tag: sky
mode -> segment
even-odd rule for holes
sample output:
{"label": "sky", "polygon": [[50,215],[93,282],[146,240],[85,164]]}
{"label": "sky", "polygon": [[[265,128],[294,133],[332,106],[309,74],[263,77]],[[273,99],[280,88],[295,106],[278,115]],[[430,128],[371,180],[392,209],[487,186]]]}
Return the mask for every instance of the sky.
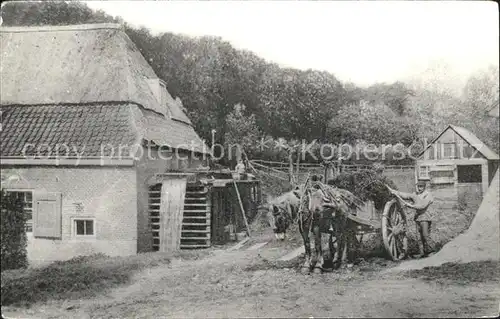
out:
{"label": "sky", "polygon": [[341,80],[353,82],[359,85],[369,85],[376,82],[392,82],[427,75],[422,73],[430,65],[438,66],[437,76],[451,85],[459,85],[473,72],[490,64],[498,65],[499,55],[499,16],[497,3],[490,1],[290,1],[85,1],[90,8],[103,10],[112,16],[120,16],[131,25],[147,27],[153,33],[170,32],[194,36],[213,35],[230,42],[235,48],[250,50],[265,59],[285,67],[324,70],[332,73]]}

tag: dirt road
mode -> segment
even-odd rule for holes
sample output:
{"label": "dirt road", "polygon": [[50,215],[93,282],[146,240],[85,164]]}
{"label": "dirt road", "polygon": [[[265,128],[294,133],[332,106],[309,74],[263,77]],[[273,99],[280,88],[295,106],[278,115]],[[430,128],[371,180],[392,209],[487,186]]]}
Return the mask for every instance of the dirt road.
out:
{"label": "dirt road", "polygon": [[327,274],[302,275],[294,268],[300,261],[280,262],[276,261],[287,252],[279,244],[271,243],[254,250],[248,250],[250,243],[239,251],[215,251],[209,256],[199,260],[188,261],[177,260],[167,267],[152,268],[137,275],[131,285],[114,290],[106,295],[87,300],[55,301],[41,305],[36,305],[27,310],[7,309],[7,317],[36,318],[160,318],[291,317],[464,317],[490,316],[499,312],[500,287],[497,282],[465,284],[458,281],[454,282],[444,281],[429,282],[399,274],[384,275],[381,271],[395,265],[383,259],[374,259],[367,263]]}

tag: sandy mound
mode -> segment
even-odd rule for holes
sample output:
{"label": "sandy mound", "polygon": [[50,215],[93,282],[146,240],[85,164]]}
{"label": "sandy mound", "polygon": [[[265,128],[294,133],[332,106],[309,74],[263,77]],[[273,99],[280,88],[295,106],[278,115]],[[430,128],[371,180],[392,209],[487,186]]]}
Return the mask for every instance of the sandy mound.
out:
{"label": "sandy mound", "polygon": [[448,262],[455,262],[464,263],[473,261],[490,260],[500,260],[500,229],[499,202],[500,198],[499,181],[499,171],[497,171],[493,180],[469,229],[444,246],[438,253],[428,258],[404,262],[391,270],[398,270],[419,269],[432,266],[438,266]]}

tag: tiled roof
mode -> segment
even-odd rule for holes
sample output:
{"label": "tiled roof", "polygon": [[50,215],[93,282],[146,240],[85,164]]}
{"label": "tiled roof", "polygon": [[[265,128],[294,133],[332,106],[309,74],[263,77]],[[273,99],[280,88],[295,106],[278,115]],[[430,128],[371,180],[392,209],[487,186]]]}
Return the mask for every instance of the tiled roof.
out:
{"label": "tiled roof", "polygon": [[181,149],[209,154],[209,150],[190,125],[167,118],[161,115],[145,109],[134,103],[120,102],[108,103],[64,104],[20,105],[8,105],[2,106],[2,129],[0,133],[1,141],[1,157],[18,157],[45,156],[55,157],[57,149],[60,157],[91,157],[110,156],[113,148],[115,157],[119,155],[119,148],[122,146],[121,157],[126,158],[142,140],[151,141],[158,145],[164,145],[177,149]]}
{"label": "tiled roof", "polygon": [[[110,145],[114,147],[135,145],[137,138],[137,133],[133,128],[130,113],[130,103],[122,103],[118,104],[96,104],[74,105],[63,104],[53,105],[14,105],[2,106],[1,155],[2,157],[47,156],[56,156],[57,149],[60,157],[92,157],[101,156],[101,145],[105,151],[105,156],[109,155]],[[67,154],[64,145],[69,148]]]}

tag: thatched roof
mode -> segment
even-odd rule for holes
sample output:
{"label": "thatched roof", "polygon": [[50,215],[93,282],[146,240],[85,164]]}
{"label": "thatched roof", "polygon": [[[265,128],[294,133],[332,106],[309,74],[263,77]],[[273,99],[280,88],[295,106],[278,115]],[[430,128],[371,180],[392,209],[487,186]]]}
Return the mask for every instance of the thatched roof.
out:
{"label": "thatched roof", "polygon": [[172,147],[177,148],[175,144],[186,144],[194,140],[195,144],[204,145],[194,130],[189,119],[182,109],[182,105],[171,96],[135,45],[126,34],[119,24],[94,24],[86,25],[28,27],[0,27],[0,39],[2,50],[0,62],[0,70],[2,78],[0,82],[0,104],[4,105],[11,104],[31,106],[45,104],[81,104],[92,103],[129,102],[140,105],[141,109],[153,111],[149,117],[158,117],[154,122],[155,127],[144,128],[144,137],[151,135],[150,131],[157,130],[154,138],[169,142]]}
{"label": "thatched roof", "polygon": [[[165,114],[167,110],[157,99],[151,87],[151,80],[160,80],[135,45],[118,24],[95,24],[89,25],[27,27],[0,27],[0,35],[2,51],[0,66],[2,77],[9,81],[1,81],[0,103],[4,104],[15,103],[31,104],[40,103],[71,103],[109,101],[132,101],[140,104],[146,108]],[[171,112],[184,121],[189,123],[189,119],[183,113],[168,92],[162,92]]]}
{"label": "thatched roof", "polygon": [[178,121],[173,120],[158,116],[152,112],[147,110],[142,110],[140,115],[136,117],[138,130],[144,140],[150,141],[159,146],[162,145],[177,149],[180,149],[192,151],[200,153],[209,154],[210,150],[200,138],[192,127]]}

